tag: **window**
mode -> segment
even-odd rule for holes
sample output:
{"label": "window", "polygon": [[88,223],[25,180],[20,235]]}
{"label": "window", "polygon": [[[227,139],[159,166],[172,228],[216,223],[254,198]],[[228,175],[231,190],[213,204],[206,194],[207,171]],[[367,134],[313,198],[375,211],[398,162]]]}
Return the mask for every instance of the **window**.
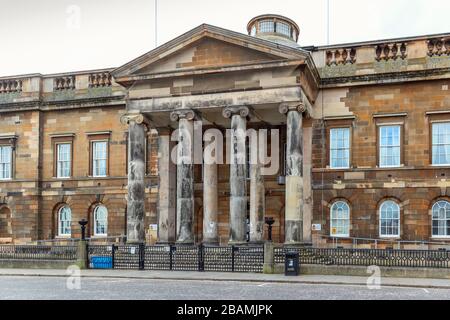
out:
{"label": "window", "polygon": [[450,165],[450,123],[432,123],[432,165]]}
{"label": "window", "polygon": [[401,127],[398,125],[393,125],[389,126],[379,126],[379,161],[380,167],[399,167],[401,164],[401,141],[400,143]]}
{"label": "window", "polygon": [[330,129],[330,167],[334,169],[346,168],[350,168],[350,128],[337,128],[335,129]]}
{"label": "window", "polygon": [[274,28],[274,22],[271,20],[264,20],[259,22],[259,32],[262,33],[271,33],[275,31]]}
{"label": "window", "polygon": [[400,208],[398,204],[393,201],[384,201],[380,207],[380,237],[392,237],[396,238],[400,236]]}
{"label": "window", "polygon": [[253,27],[252,25],[251,32],[251,36],[255,36],[257,32],[255,24]]}
{"label": "window", "polygon": [[107,175],[107,149],[108,145],[107,141],[93,141],[92,144],[92,175],[95,177],[103,177]]}
{"label": "window", "polygon": [[438,201],[432,208],[432,237],[450,237],[450,203],[446,201]]}
{"label": "window", "polygon": [[100,205],[95,208],[94,213],[94,235],[97,236],[106,236],[107,234],[108,214],[108,212],[105,206]]}
{"label": "window", "polygon": [[60,143],[62,144],[57,144],[57,178],[69,178],[71,175],[71,144],[69,143]]}
{"label": "window", "polygon": [[276,25],[276,32],[282,34],[286,36],[291,37],[291,28],[288,24],[281,22],[277,22]]}
{"label": "window", "polygon": [[0,179],[11,179],[12,177],[12,147],[10,146],[0,146]]}
{"label": "window", "polygon": [[64,206],[59,209],[58,214],[58,236],[70,236],[71,234],[71,210],[68,206]]}
{"label": "window", "polygon": [[331,209],[330,224],[330,235],[336,237],[349,237],[350,217],[350,212],[349,207],[346,203],[342,201],[338,201],[332,205]]}

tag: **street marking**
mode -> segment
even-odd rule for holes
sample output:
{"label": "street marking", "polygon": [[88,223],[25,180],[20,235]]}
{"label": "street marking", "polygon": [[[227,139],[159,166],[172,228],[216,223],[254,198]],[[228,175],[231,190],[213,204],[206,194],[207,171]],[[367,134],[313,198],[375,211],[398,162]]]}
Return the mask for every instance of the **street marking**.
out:
{"label": "street marking", "polygon": [[427,292],[425,293],[430,293],[427,289],[423,288],[423,291]]}
{"label": "street marking", "polygon": [[269,285],[269,283],[264,283],[260,285],[258,285],[258,287],[262,287],[266,285]]}

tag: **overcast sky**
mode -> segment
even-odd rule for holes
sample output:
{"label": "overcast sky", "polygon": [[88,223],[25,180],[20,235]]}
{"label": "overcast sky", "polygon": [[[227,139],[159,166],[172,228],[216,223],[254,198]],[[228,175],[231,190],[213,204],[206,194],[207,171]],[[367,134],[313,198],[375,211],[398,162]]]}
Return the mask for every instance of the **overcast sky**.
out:
{"label": "overcast sky", "polygon": [[[154,0],[0,0],[0,76],[30,73],[52,73],[114,67],[118,67],[155,47]],[[203,23],[207,23],[246,34],[246,23],[254,16],[265,13],[282,14],[296,21],[301,29],[299,44],[304,45],[326,45],[326,0],[158,0],[158,41],[159,45]],[[340,43],[450,32],[450,0],[330,0],[330,43]]]}

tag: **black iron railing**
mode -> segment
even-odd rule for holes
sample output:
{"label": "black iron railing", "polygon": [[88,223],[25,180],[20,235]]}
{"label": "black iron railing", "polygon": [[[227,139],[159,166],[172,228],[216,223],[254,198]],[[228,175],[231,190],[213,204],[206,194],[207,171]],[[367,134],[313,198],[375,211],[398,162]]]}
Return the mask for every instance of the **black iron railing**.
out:
{"label": "black iron railing", "polygon": [[0,245],[0,260],[77,260],[77,246],[57,246],[27,245]]}
{"label": "black iron railing", "polygon": [[299,264],[339,265],[371,266],[372,265],[394,267],[416,267],[439,268],[450,268],[450,251],[442,250],[405,250],[361,249],[346,249],[324,248],[275,248],[274,253],[275,263],[284,263],[285,255],[287,251],[294,251],[299,253]]}

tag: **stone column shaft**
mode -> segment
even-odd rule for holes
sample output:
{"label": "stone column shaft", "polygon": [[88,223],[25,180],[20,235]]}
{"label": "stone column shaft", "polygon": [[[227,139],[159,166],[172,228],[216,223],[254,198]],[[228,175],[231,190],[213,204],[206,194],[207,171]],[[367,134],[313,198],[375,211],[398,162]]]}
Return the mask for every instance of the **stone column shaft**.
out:
{"label": "stone column shaft", "polygon": [[128,184],[127,207],[127,243],[141,243],[145,242],[145,229],[144,225],[145,207],[145,151],[146,129],[144,122],[144,118],[142,114],[134,113],[130,113],[121,117],[121,123],[127,123],[129,127],[128,138]]}
{"label": "stone column shaft", "polygon": [[194,186],[193,157],[193,120],[196,116],[192,110],[181,110],[171,113],[172,120],[178,120],[179,126],[178,125],[179,135],[177,153],[177,211],[177,243],[186,244],[194,244]]}
{"label": "stone column shaft", "polygon": [[171,152],[176,143],[171,141],[171,131],[167,129],[158,129],[158,174],[159,178],[158,207],[158,244],[163,244],[174,243],[176,239],[176,164],[171,159]]}
{"label": "stone column shaft", "polygon": [[252,160],[250,166],[250,242],[260,242],[264,241],[264,234],[263,236],[264,228],[265,200],[265,191],[264,178],[261,174],[261,164],[258,155],[259,138],[256,134],[256,141],[252,143],[250,151]]}
{"label": "stone column shaft", "polygon": [[203,243],[208,244],[219,244],[218,225],[218,173],[217,164],[206,164],[205,162],[204,167],[203,178],[204,182],[203,189]]}
{"label": "stone column shaft", "polygon": [[295,106],[280,106],[280,112],[287,114],[287,136],[286,159],[286,186],[285,221],[285,240],[286,244],[300,244],[303,240],[303,150],[302,115],[305,110],[303,103]]}
{"label": "stone column shaft", "polygon": [[246,119],[250,110],[246,107],[229,107],[224,110],[224,116],[231,119],[231,141],[230,186],[230,243],[242,243],[246,242],[247,195],[246,184],[247,184],[246,151]]}

